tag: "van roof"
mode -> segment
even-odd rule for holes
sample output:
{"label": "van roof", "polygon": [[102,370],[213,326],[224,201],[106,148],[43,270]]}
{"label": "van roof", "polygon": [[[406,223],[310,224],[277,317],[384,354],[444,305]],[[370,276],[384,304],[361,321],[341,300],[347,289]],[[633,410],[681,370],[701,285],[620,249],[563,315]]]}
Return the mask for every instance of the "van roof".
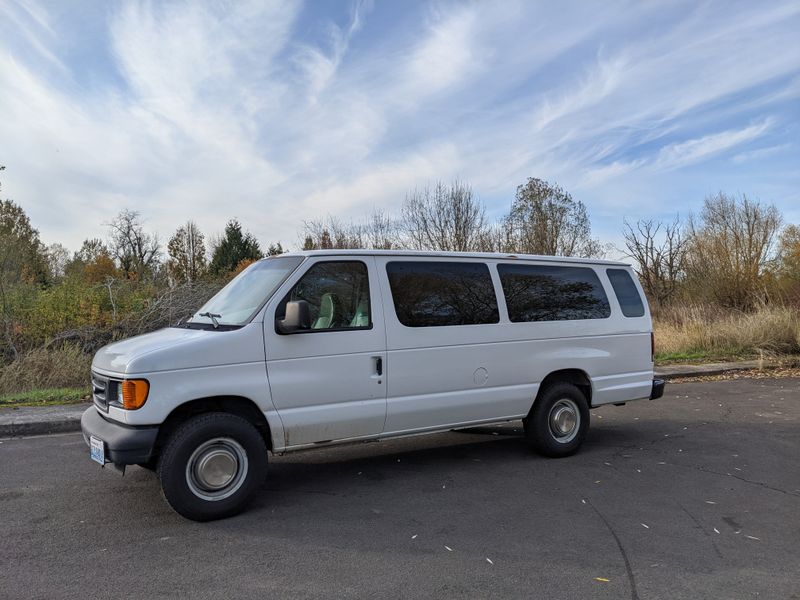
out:
{"label": "van roof", "polygon": [[629,263],[601,259],[522,254],[494,253],[450,252],[410,250],[381,250],[359,249],[330,249],[328,250],[298,251],[285,253],[286,255],[305,256],[362,256],[366,255],[385,256],[412,257],[470,258],[500,260],[527,260],[541,262],[548,262],[609,265],[629,267]]}

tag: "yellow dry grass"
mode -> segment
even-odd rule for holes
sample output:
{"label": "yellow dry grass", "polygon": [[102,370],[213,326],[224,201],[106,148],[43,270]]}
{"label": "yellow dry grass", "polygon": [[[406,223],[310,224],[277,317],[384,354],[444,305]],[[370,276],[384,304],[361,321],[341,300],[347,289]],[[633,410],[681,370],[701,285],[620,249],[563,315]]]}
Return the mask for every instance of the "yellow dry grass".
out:
{"label": "yellow dry grass", "polygon": [[723,359],[794,354],[800,352],[800,310],[784,306],[763,306],[751,312],[733,311],[707,305],[683,305],[659,311],[654,317],[654,327],[657,358],[662,360],[701,359]]}
{"label": "yellow dry grass", "polygon": [[39,348],[26,353],[7,365],[0,367],[0,395],[15,392],[21,392],[49,388],[86,387],[90,379],[91,356],[82,352],[79,347],[67,345],[59,349]]}

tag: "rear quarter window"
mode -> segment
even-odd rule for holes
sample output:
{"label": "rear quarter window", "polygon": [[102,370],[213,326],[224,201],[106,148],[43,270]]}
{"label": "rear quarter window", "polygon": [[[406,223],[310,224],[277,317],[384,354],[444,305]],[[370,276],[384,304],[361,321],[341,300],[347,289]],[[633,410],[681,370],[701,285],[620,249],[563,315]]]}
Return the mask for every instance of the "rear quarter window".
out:
{"label": "rear quarter window", "polygon": [[635,284],[629,272],[624,269],[614,269],[608,268],[606,272],[619,303],[624,317],[639,317],[644,316],[645,312],[643,301]]}
{"label": "rear quarter window", "polygon": [[408,327],[424,327],[487,324],[499,322],[498,303],[488,266],[482,263],[411,261],[392,261],[386,267],[396,314],[401,324]]}
{"label": "rear quarter window", "polygon": [[610,317],[610,308],[607,297],[597,275],[593,269],[585,267],[519,264],[498,264],[498,270],[511,322],[553,321],[566,320],[598,319]]}

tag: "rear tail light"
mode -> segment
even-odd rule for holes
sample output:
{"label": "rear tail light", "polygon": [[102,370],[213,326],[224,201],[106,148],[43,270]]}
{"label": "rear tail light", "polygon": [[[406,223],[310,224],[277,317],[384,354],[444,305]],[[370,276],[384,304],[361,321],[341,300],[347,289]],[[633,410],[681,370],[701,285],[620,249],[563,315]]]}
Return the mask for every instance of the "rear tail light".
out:
{"label": "rear tail light", "polygon": [[655,347],[654,332],[651,331],[650,337],[651,343],[651,362],[654,362]]}

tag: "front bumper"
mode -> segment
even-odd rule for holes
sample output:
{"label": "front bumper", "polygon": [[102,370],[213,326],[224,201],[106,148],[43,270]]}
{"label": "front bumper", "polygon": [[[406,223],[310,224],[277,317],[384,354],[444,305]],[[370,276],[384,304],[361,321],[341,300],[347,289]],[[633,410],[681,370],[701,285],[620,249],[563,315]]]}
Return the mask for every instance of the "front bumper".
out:
{"label": "front bumper", "polygon": [[652,400],[657,399],[662,397],[664,392],[665,386],[665,381],[661,379],[654,379],[652,384],[652,388],[650,398]]}
{"label": "front bumper", "polygon": [[153,457],[159,426],[128,426],[118,423],[109,421],[102,417],[93,405],[83,413],[81,420],[81,426],[84,439],[88,446],[91,435],[101,439],[105,444],[105,452],[107,460],[118,465],[142,464],[148,462]]}

